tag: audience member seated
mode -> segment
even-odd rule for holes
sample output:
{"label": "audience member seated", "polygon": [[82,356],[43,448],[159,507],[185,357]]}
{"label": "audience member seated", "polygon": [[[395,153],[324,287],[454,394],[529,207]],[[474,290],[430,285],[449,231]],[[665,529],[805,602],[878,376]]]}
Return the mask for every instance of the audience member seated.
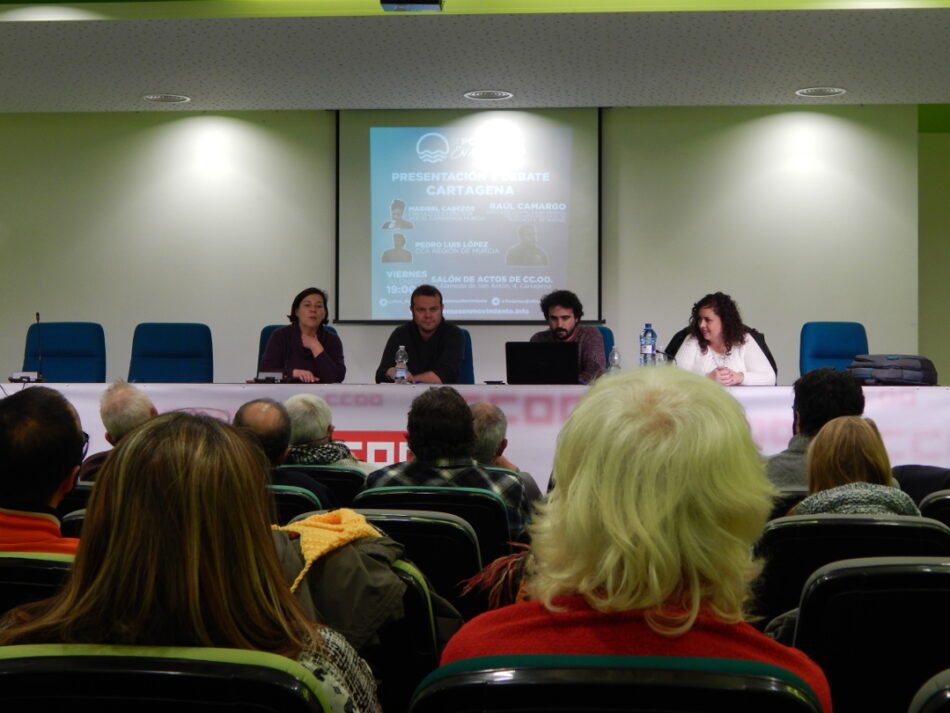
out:
{"label": "audience member seated", "polygon": [[829,687],[820,669],[801,652],[774,642],[743,621],[750,581],[759,569],[751,552],[770,510],[774,487],[769,483],[741,407],[726,392],[707,379],[675,369],[640,369],[595,382],[567,420],[558,440],[554,464],[555,486],[528,529],[533,539],[525,588],[531,600],[483,613],[462,627],[443,652],[442,663],[484,655],[542,654],[634,655],[746,659],[771,663],[797,674],[815,691],[826,713],[831,711]]}
{"label": "audience member seated", "polygon": [[315,287],[308,287],[295,296],[289,316],[290,325],[276,329],[270,336],[261,359],[260,367],[261,371],[280,371],[287,380],[308,383],[338,383],[343,381],[346,371],[342,342],[337,334],[328,330],[328,297],[325,291]]}
{"label": "audience member seated", "polygon": [[329,488],[303,473],[280,469],[279,466],[284,463],[289,449],[291,429],[290,419],[285,407],[275,400],[263,398],[253,400],[242,405],[234,416],[233,425],[247,433],[260,446],[271,465],[270,482],[274,485],[293,486],[305,489],[314,494],[325,509],[333,509],[337,507],[337,503]]}
{"label": "audience member seated", "polygon": [[849,372],[839,371],[829,366],[808,372],[797,379],[793,385],[794,396],[793,405],[793,434],[787,449],[767,459],[767,477],[781,489],[807,488],[806,452],[811,441],[822,427],[831,419],[841,416],[859,416],[863,414],[865,401],[861,385]]}
{"label": "audience member seated", "polygon": [[543,297],[540,302],[541,310],[550,328],[536,333],[530,337],[530,342],[578,342],[578,383],[588,384],[605,370],[604,338],[596,327],[578,324],[583,315],[583,307],[577,295],[567,290],[558,290]]}
{"label": "audience member seated", "polygon": [[486,402],[479,402],[470,405],[475,433],[475,447],[473,456],[480,465],[505,469],[518,473],[522,480],[528,501],[536,501],[542,497],[538,486],[532,475],[521,470],[503,455],[508,443],[506,436],[507,420],[503,411],[496,405]]}
{"label": "audience member seated", "polygon": [[[100,416],[105,429],[105,440],[114,447],[123,436],[135,428],[158,415],[157,409],[146,394],[134,386],[124,381],[118,381],[107,388],[100,399]],[[92,481],[110,451],[102,451],[89,456],[84,461],[79,472],[79,481]]]}
{"label": "audience member seated", "polygon": [[310,465],[343,466],[357,468],[367,474],[376,470],[376,466],[358,460],[343,442],[333,440],[334,427],[330,408],[322,398],[313,394],[304,393],[291,396],[284,404],[290,419],[291,426],[290,447],[285,461],[286,465]]}
{"label": "audience member seated", "polygon": [[[276,542],[282,568],[305,612],[334,627],[373,664],[378,663],[375,656],[382,655],[380,632],[388,623],[404,617],[402,601],[405,586],[390,566],[404,555],[403,546],[369,528],[362,516],[342,509],[282,528],[295,538],[279,537]],[[315,493],[326,509],[336,508],[336,500],[329,489],[303,473],[277,468],[287,454],[290,435],[289,417],[283,405],[270,399],[260,399],[244,404],[235,416],[234,424],[260,445],[271,466],[270,477],[273,484],[303,487]],[[450,605],[433,593],[434,610],[448,612],[439,623],[450,634],[457,626],[457,614]]]}
{"label": "audience member seated", "polygon": [[510,529],[513,538],[522,532],[528,513],[528,503],[522,482],[516,474],[482,468],[473,458],[475,439],[472,412],[460,394],[452,387],[438,387],[428,389],[413,400],[408,416],[407,429],[407,442],[414,459],[385,467],[370,474],[367,478],[366,488],[393,486],[445,486],[489,489],[501,496],[507,504]]}
{"label": "audience member seated", "polygon": [[35,386],[15,393],[0,401],[0,551],[75,554],[79,539],[62,537],[56,507],[73,487],[88,444],[88,439],[82,430],[78,414],[69,402],[58,392],[47,387]]}
{"label": "audience member seated", "polygon": [[748,385],[775,385],[776,374],[765,354],[744,326],[737,306],[730,296],[720,292],[705,295],[693,306],[689,326],[689,335],[676,353],[676,365],[688,371],[703,375],[725,386]]}
{"label": "audience member seated", "polygon": [[810,495],[791,510],[792,514],[805,515],[820,513],[858,514],[893,513],[903,515],[920,515],[919,511],[912,498],[897,487],[892,475],[889,459],[878,429],[872,420],[858,416],[843,416],[831,420],[820,429],[808,448],[807,463]]}
{"label": "audience member seated", "polygon": [[232,428],[209,417],[177,412],[160,416],[123,438],[100,471],[90,502],[72,574],[62,591],[52,598],[10,611],[0,624],[0,645],[56,642],[172,646],[202,646],[258,650],[280,654],[299,661],[326,682],[332,713],[379,712],[372,672],[342,635],[307,618],[286,584],[274,549],[270,526],[270,505],[265,495],[266,464],[253,444]]}

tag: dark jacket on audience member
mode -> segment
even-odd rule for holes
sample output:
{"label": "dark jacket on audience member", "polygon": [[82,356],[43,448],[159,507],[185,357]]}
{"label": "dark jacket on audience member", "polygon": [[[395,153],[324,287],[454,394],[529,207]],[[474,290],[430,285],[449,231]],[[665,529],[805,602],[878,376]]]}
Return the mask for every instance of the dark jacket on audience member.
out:
{"label": "dark jacket on audience member", "polygon": [[[295,595],[306,615],[339,631],[375,669],[379,663],[373,659],[381,644],[380,631],[387,623],[404,618],[403,596],[406,586],[393,571],[392,563],[404,557],[404,546],[384,536],[358,539],[327,553],[314,562],[306,575],[304,585],[297,588]],[[280,562],[288,583],[292,583],[305,566],[298,540],[283,532],[274,531],[273,535]],[[439,650],[463,623],[461,617],[449,603],[435,592],[431,592]]]}

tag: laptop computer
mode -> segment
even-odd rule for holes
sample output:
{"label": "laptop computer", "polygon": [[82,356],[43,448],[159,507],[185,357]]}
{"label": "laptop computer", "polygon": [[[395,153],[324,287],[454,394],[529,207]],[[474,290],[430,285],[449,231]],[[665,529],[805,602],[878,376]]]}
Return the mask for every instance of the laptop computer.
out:
{"label": "laptop computer", "polygon": [[506,350],[506,361],[507,383],[512,384],[577,384],[579,371],[578,358],[578,344],[574,342],[507,342],[505,346]]}

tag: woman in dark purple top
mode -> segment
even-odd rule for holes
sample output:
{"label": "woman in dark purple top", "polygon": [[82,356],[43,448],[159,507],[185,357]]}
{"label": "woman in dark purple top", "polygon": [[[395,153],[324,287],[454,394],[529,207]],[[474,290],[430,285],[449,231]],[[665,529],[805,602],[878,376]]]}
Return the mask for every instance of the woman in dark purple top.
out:
{"label": "woman in dark purple top", "polygon": [[324,291],[311,286],[299,293],[294,299],[289,317],[292,324],[274,331],[268,340],[261,363],[261,371],[281,371],[286,377],[306,383],[338,383],[343,381],[346,370],[341,339],[337,335],[324,327],[328,321],[327,296]]}

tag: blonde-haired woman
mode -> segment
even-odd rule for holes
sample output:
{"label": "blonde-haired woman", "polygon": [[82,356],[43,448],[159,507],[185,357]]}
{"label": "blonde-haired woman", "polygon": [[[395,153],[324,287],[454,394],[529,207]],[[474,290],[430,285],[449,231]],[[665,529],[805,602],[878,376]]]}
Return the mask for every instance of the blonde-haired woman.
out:
{"label": "blonde-haired woman", "polygon": [[678,369],[639,369],[596,381],[574,410],[559,436],[554,465],[555,487],[531,527],[533,554],[525,587],[532,600],[490,611],[467,623],[446,647],[441,662],[494,654],[596,654],[725,657],[769,662],[796,673],[814,689],[826,711],[831,710],[828,683],[818,667],[800,652],[774,642],[743,622],[750,581],[759,570],[750,552],[768,517],[773,493],[740,405],[713,381]]}
{"label": "blonde-haired woman", "polygon": [[810,495],[793,509],[794,514],[838,513],[843,514],[870,514],[893,513],[905,515],[920,515],[919,511],[911,497],[896,487],[886,449],[876,424],[870,419],[858,416],[843,416],[831,420],[823,426],[810,443],[806,459]]}
{"label": "blonde-haired woman", "polygon": [[240,648],[270,652],[296,659],[329,684],[326,688],[334,713],[378,712],[374,680],[368,667],[340,634],[305,619],[282,574],[270,531],[272,505],[267,493],[267,467],[259,450],[234,428],[208,417],[178,412],[161,415],[123,437],[100,470],[90,501],[71,577],[61,592],[50,599],[13,610],[0,623],[0,645],[55,642]]}

